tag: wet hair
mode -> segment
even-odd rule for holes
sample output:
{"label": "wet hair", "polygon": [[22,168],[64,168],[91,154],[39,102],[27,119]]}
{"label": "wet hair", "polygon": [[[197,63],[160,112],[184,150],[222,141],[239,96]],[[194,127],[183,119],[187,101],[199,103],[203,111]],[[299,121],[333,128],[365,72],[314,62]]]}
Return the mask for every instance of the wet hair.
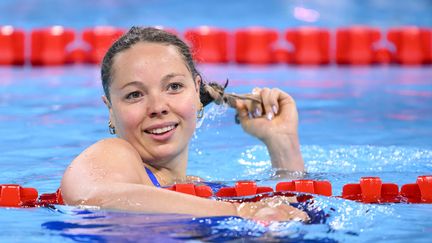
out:
{"label": "wet hair", "polygon": [[136,44],[141,42],[148,43],[155,43],[171,45],[177,48],[180,55],[184,61],[194,80],[198,77],[201,77],[200,90],[200,97],[201,103],[205,106],[215,100],[208,90],[213,88],[223,93],[224,87],[216,83],[205,83],[200,74],[196,68],[190,49],[187,44],[175,35],[166,31],[160,29],[149,27],[135,27],[135,26],[117,40],[113,44],[108,50],[103,59],[101,66],[101,74],[102,84],[105,95],[110,102],[110,87],[112,83],[112,79],[113,73],[112,69],[114,57],[119,53],[130,48]]}

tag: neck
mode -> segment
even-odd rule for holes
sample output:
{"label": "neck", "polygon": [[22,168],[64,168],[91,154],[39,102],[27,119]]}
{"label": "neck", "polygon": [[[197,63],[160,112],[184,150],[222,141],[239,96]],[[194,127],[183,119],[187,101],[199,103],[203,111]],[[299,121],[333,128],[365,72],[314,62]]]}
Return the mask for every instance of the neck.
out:
{"label": "neck", "polygon": [[176,181],[182,181],[186,180],[186,173],[188,157],[188,149],[186,149],[185,152],[181,153],[174,157],[168,160],[158,161],[156,163],[148,162],[160,183],[163,185],[168,185],[172,184]]}

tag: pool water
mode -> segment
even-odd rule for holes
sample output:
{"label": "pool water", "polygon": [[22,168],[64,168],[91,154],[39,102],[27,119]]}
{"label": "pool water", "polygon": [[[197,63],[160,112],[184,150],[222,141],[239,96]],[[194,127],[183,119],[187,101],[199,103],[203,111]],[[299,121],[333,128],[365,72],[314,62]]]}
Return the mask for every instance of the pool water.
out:
{"label": "pool water", "polygon": [[[302,149],[308,172],[306,178],[330,180],[333,187],[333,195],[340,195],[343,184],[358,182],[361,176],[380,176],[384,182],[391,182],[400,185],[415,182],[417,175],[432,174],[432,106],[432,69],[428,67],[399,67],[393,66],[349,67],[327,66],[323,67],[263,66],[199,65],[206,79],[223,82],[226,78],[230,79],[229,91],[240,93],[249,92],[256,86],[278,87],[290,93],[297,101],[300,119],[299,129]],[[266,226],[252,221],[229,217],[197,218],[181,215],[161,215],[118,212],[62,206],[51,208],[10,209],[0,208],[0,223],[5,226],[0,234],[3,242],[26,240],[114,241],[157,240],[165,241],[188,240],[204,240],[208,241],[246,239],[252,240],[313,241],[323,242],[346,241],[407,241],[430,242],[432,204],[400,204],[370,205],[335,198],[316,197],[315,203],[330,215],[325,224],[311,225],[289,222],[274,223]],[[1,162],[0,183],[17,183],[27,187],[35,187],[42,193],[56,191],[64,170],[73,158],[87,146],[104,137],[110,137],[107,127],[107,111],[102,101],[98,66],[66,66],[39,68],[1,68],[0,125]],[[246,134],[234,122],[234,111],[213,105],[206,109],[206,117],[192,140],[188,173],[202,177],[210,181],[222,181],[230,184],[237,180],[248,179],[256,180],[259,185],[273,186],[286,178],[275,178],[266,150],[262,143]]]}
{"label": "pool water", "polygon": [[[374,66],[344,67],[333,65],[319,67],[279,65],[258,66],[227,65],[199,65],[206,80],[222,81],[230,79],[229,91],[240,93],[249,92],[256,86],[278,87],[289,93],[296,99],[300,118],[299,130],[302,150],[308,172],[306,178],[331,181],[334,195],[340,195],[343,184],[358,182],[362,176],[379,176],[384,181],[401,185],[415,182],[418,175],[432,175],[432,66]],[[142,241],[170,242],[183,241],[263,241],[305,242],[432,242],[432,204],[364,204],[332,197],[317,196],[314,203],[329,214],[326,223],[309,225],[293,222],[275,222],[268,225],[233,217],[194,218],[187,215],[168,215],[135,213],[65,206],[56,206],[48,208],[0,208],[0,242],[60,242],[89,241],[93,242]],[[411,25],[430,27],[432,22],[432,6],[429,0],[405,1],[332,1],[309,0],[239,1],[186,1],[156,0],[152,1],[124,0],[75,1],[33,0],[21,1],[5,0],[0,2],[0,22],[22,28],[26,30],[59,24],[79,30],[96,25],[109,25],[123,27],[134,25],[161,25],[175,28],[180,31],[200,25],[212,25],[230,30],[255,25],[280,29],[308,25],[330,28],[360,24],[386,29],[398,26]],[[110,137],[107,126],[108,113],[101,99],[102,92],[98,66],[77,65],[73,66],[33,68],[27,65],[23,67],[0,67],[0,184],[15,183],[39,189],[39,193],[53,192],[58,188],[63,172],[72,159],[88,146],[102,138]],[[245,179],[256,180],[259,185],[273,186],[288,179],[275,177],[265,148],[262,143],[246,134],[234,122],[234,111],[223,107],[210,106],[191,143],[188,174],[200,176],[209,181],[220,181],[229,184]],[[294,14],[297,7],[314,14],[315,20],[302,19]]]}

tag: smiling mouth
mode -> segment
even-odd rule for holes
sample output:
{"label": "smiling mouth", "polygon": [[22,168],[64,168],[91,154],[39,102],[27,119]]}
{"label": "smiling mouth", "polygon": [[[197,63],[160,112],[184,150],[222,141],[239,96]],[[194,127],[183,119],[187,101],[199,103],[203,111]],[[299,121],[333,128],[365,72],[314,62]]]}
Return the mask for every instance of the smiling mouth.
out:
{"label": "smiling mouth", "polygon": [[179,125],[177,124],[173,125],[170,125],[165,127],[153,129],[143,131],[146,133],[156,135],[161,135],[171,131],[172,130],[174,129]]}

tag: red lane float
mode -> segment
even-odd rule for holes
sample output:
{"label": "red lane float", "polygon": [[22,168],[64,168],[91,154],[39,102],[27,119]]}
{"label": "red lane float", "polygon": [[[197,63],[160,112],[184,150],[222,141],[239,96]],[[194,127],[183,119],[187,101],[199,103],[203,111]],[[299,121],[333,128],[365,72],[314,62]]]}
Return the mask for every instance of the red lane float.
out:
{"label": "red lane float", "polygon": [[[338,64],[360,65],[377,63],[382,64],[395,63],[405,65],[432,64],[432,34],[431,29],[412,26],[388,29],[387,38],[392,47],[380,42],[381,32],[375,28],[364,26],[354,26],[352,27],[336,29],[334,40],[336,45],[335,53],[330,53],[330,30],[316,27],[302,27],[285,30],[285,38],[280,38],[277,30],[269,28],[257,27],[250,27],[236,30],[234,36],[234,45],[231,51],[230,35],[227,30],[207,27],[199,27],[187,30],[184,36],[191,44],[194,57],[198,62],[217,63],[225,63],[232,61],[243,64],[262,64],[283,63],[303,65],[316,65],[327,64],[334,60]],[[76,35],[75,31],[61,26],[55,26],[31,30],[31,45],[26,47],[25,32],[10,26],[0,26],[0,65],[24,65],[27,61],[26,52],[30,53],[30,64],[35,65],[61,65],[71,63],[89,63],[98,64],[113,41],[124,33],[123,29],[109,26],[84,29],[82,36],[83,41],[74,42]],[[156,27],[177,35],[176,29]]]}
{"label": "red lane float", "polygon": [[401,196],[407,199],[407,202],[412,203],[432,203],[432,176],[419,176],[415,184],[406,184],[401,187]]}
{"label": "red lane float", "polygon": [[336,63],[341,64],[363,65],[368,64],[372,64],[378,59],[375,57],[376,53],[374,47],[374,46],[381,38],[381,34],[379,29],[363,26],[353,26],[355,27],[341,28],[336,31]]}
{"label": "red lane float", "polygon": [[49,193],[40,195],[40,196],[37,202],[37,206],[45,206],[54,204],[63,205],[64,203],[61,192],[61,191],[60,187],[55,193]]}
{"label": "red lane float", "polygon": [[[301,180],[295,180],[287,182],[281,182],[276,185],[276,191],[271,187],[261,186],[257,186],[255,181],[238,181],[234,187],[224,187],[214,194],[211,187],[205,185],[185,184],[176,184],[165,189],[206,198],[209,198],[214,196],[221,200],[236,200],[235,198],[242,197],[240,201],[257,201],[263,198],[271,196],[296,196],[298,200],[302,202],[314,197],[312,195],[304,194],[299,195],[294,192],[314,194],[332,197],[332,187],[329,181]],[[383,183],[379,177],[362,177],[359,184],[347,184],[343,186],[341,198],[366,203],[432,203],[432,175],[424,175],[418,177],[415,184],[406,184],[402,186],[399,193],[398,185],[391,183]],[[38,193],[36,189],[32,188],[24,188],[15,184],[0,185],[0,206],[5,207],[26,207],[45,206],[53,204],[63,204],[63,199],[59,188],[55,193],[43,194],[38,198]]]}
{"label": "red lane float", "polygon": [[273,51],[273,45],[277,42],[278,38],[278,31],[272,29],[260,27],[250,27],[248,28],[240,29],[235,32],[235,62],[242,64],[270,64],[274,62]]}
{"label": "red lane float", "polygon": [[87,54],[87,62],[95,64],[100,64],[105,54],[108,49],[113,43],[116,40],[122,35],[124,34],[125,30],[120,28],[113,27],[107,26],[99,26],[92,28],[88,28],[83,31],[82,38],[90,47]]}
{"label": "red lane float", "polygon": [[200,27],[186,30],[184,35],[186,39],[191,45],[192,52],[195,60],[199,62],[212,63],[226,63],[229,61],[228,54],[228,41],[229,35],[227,31],[221,29],[205,26]]}
{"label": "red lane float", "polygon": [[32,65],[65,65],[68,61],[68,55],[67,46],[72,43],[75,39],[75,33],[72,29],[68,29],[61,26],[54,26],[52,27],[37,29],[33,30],[31,34],[31,55],[30,59]]}
{"label": "red lane float", "polygon": [[393,62],[393,54],[388,48],[384,47],[379,47],[375,49],[374,54],[375,63],[380,64],[389,64]]}
{"label": "red lane float", "polygon": [[196,185],[190,183],[186,184],[176,184],[170,187],[164,189],[183,193],[200,197],[208,198],[212,196],[213,196],[213,192],[211,188],[211,187],[203,185]]}
{"label": "red lane float", "polygon": [[[330,182],[326,181],[304,180],[294,180],[287,182],[281,182],[276,185],[276,192],[282,192],[286,191],[297,192],[309,193],[327,196],[332,196],[332,190]],[[235,183],[235,187],[225,187],[220,189],[214,196],[221,197],[239,197],[248,196],[265,193],[274,192],[273,188],[269,187],[261,186],[257,186],[254,181],[240,181]]]}
{"label": "red lane float", "polygon": [[294,49],[292,53],[292,58],[290,62],[295,64],[316,65],[328,64],[330,61],[330,54],[329,50],[330,46],[330,34],[329,30],[323,28],[309,27],[303,27],[299,28],[293,29],[288,29],[285,34],[285,39],[293,45]]}
{"label": "red lane float", "polygon": [[390,202],[394,203],[400,201],[399,196],[399,191],[397,185],[392,183],[383,183],[379,177],[364,177],[360,179],[360,184],[347,184],[343,186],[342,198],[361,202],[368,203],[386,203]]}
{"label": "red lane float", "polygon": [[80,64],[88,62],[88,53],[85,49],[80,47],[75,47],[77,48],[74,48],[68,52],[67,53],[66,59],[66,63],[76,64]]}
{"label": "red lane float", "polygon": [[269,192],[273,192],[273,189],[270,187],[258,187],[255,182],[251,181],[240,181],[236,183],[234,187],[225,187],[220,189],[215,195],[215,196],[220,197],[237,197],[248,196]]}
{"label": "red lane float", "polygon": [[398,186],[392,183],[383,183],[379,177],[362,177],[359,184],[347,184],[343,186],[342,198],[367,203],[402,203],[406,202],[411,203],[432,203],[432,175],[426,175],[422,176],[418,176],[416,184],[406,184],[402,186],[400,192]]}
{"label": "red lane float", "polygon": [[325,181],[305,180],[293,180],[295,181],[287,182],[281,182],[276,185],[276,191],[292,191],[308,193],[316,194],[326,196],[332,196],[332,187],[329,181]]}
{"label": "red lane float", "polygon": [[[235,187],[225,187],[220,189],[214,196],[219,200],[227,201],[232,202],[256,202],[268,197],[279,196],[296,197],[298,202],[304,202],[314,197],[312,195],[302,194],[297,194],[294,192],[300,192],[313,193],[314,189],[310,190],[305,184],[309,184],[311,180],[294,180],[296,181],[278,183],[276,187],[276,191],[273,190],[273,188],[264,186],[257,186],[255,181],[242,181],[236,182]],[[299,185],[298,188],[302,188],[302,191],[290,190],[285,190],[287,185],[293,183]],[[329,186],[331,183],[327,182]],[[280,184],[282,183],[289,183],[287,184]],[[317,181],[312,181],[312,182],[319,182]]]}
{"label": "red lane float", "polygon": [[431,39],[431,30],[414,26],[407,26],[409,27],[394,28],[389,30],[387,36],[388,40],[393,43],[396,49],[395,57],[395,61],[400,64],[405,65],[410,65],[427,64],[432,62],[432,53],[431,49],[432,44]]}
{"label": "red lane float", "polygon": [[32,188],[24,188],[19,185],[15,184],[4,184],[0,186],[0,206],[7,207],[34,207],[37,201],[38,197],[38,193],[36,189]]}
{"label": "red lane float", "polygon": [[286,64],[290,63],[291,59],[292,59],[290,51],[288,49],[281,46],[275,46],[272,51],[272,53],[273,61],[276,63]]}
{"label": "red lane float", "polygon": [[24,43],[25,45],[24,39],[25,35],[23,30],[15,28],[11,26],[0,26],[0,65],[23,65],[25,61],[24,54]]}

